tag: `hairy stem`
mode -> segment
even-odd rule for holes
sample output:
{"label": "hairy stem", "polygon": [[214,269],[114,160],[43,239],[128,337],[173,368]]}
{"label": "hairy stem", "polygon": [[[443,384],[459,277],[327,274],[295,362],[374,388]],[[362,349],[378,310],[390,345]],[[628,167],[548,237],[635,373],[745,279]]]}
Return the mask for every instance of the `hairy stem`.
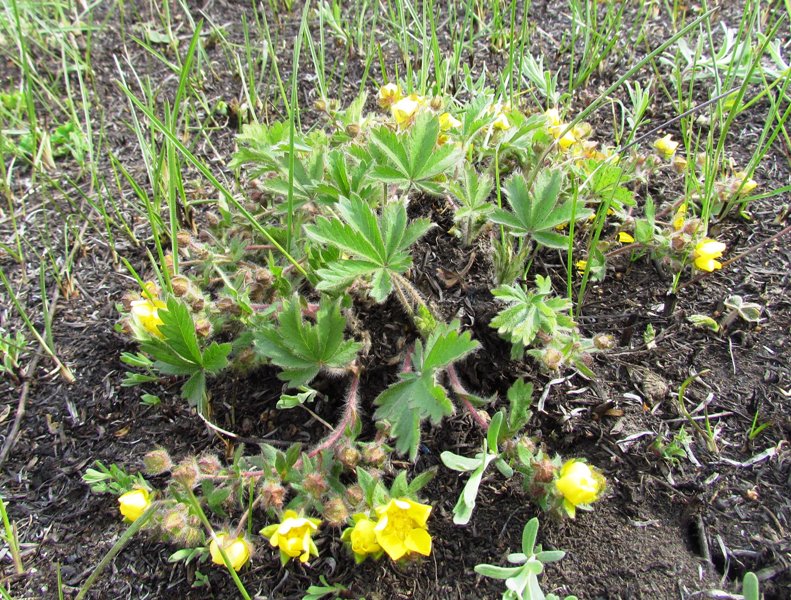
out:
{"label": "hairy stem", "polygon": [[343,436],[346,429],[354,424],[357,417],[358,407],[358,393],[360,377],[358,369],[354,369],[352,382],[346,396],[345,404],[345,409],[341,420],[330,435],[308,453],[308,457],[313,458],[323,451],[331,447]]}
{"label": "hairy stem", "polygon": [[447,374],[453,391],[460,397],[465,408],[470,414],[473,419],[483,431],[487,431],[490,425],[473,406],[468,398],[470,396],[469,392],[465,389],[460,380],[454,366],[450,365],[446,369]]}

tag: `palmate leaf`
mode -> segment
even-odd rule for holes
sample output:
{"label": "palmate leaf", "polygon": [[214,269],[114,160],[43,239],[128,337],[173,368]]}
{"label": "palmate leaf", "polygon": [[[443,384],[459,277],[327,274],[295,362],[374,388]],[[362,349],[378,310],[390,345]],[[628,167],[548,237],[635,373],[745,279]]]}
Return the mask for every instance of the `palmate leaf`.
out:
{"label": "palmate leaf", "polygon": [[393,183],[404,188],[415,187],[423,191],[439,195],[443,190],[443,186],[435,180],[457,164],[462,155],[460,150],[451,144],[437,146],[440,129],[438,119],[429,113],[421,113],[415,122],[406,133],[398,134],[386,127],[380,127],[371,133],[369,150],[376,163],[371,173],[373,177],[387,183]]}
{"label": "palmate leaf", "polygon": [[514,354],[518,357],[526,347],[532,344],[539,332],[543,332],[550,336],[575,327],[575,323],[568,314],[572,303],[566,298],[557,297],[547,298],[552,293],[551,282],[548,278],[536,275],[536,289],[529,292],[522,287],[503,285],[491,291],[493,295],[510,305],[502,310],[492,319],[490,326],[497,329],[500,335],[514,344]]}
{"label": "palmate leaf", "polygon": [[322,369],[341,369],[347,367],[355,358],[361,346],[358,342],[343,339],[347,320],[341,315],[339,302],[323,298],[314,324],[305,321],[302,316],[301,306],[296,296],[290,301],[284,301],[282,310],[278,316],[278,326],[270,325],[255,333],[254,347],[257,353],[269,359],[284,370],[278,376],[292,387],[309,384]]}
{"label": "palmate leaf", "polygon": [[170,298],[167,303],[167,309],[157,312],[163,323],[158,328],[162,338],[153,338],[141,344],[141,350],[154,358],[153,368],[164,374],[190,377],[182,386],[181,395],[188,400],[191,405],[201,405],[205,397],[206,376],[218,373],[228,365],[228,356],[232,348],[230,343],[219,344],[213,341],[204,351],[200,348],[193,320],[189,310],[182,302],[174,298]]}
{"label": "palmate leaf", "polygon": [[360,277],[370,278],[372,282],[371,297],[378,302],[384,301],[393,290],[392,273],[402,274],[410,268],[412,260],[409,250],[410,246],[428,230],[432,223],[426,219],[417,219],[408,224],[405,205],[400,202],[388,203],[378,216],[365,201],[355,195],[351,198],[342,198],[337,205],[342,220],[319,217],[313,225],[305,226],[306,233],[312,240],[336,247],[353,258],[334,260],[316,272],[320,280],[316,287],[320,290],[333,291],[343,289]]}
{"label": "palmate leaf", "polygon": [[426,341],[425,346],[418,339],[411,357],[412,371],[400,374],[400,380],[387,388],[374,400],[378,408],[374,416],[378,419],[390,421],[392,428],[391,432],[396,441],[396,447],[400,453],[408,453],[412,460],[416,457],[420,439],[420,425],[423,419],[429,419],[436,424],[444,417],[453,413],[453,406],[444,388],[437,383],[437,376],[442,369],[467,355],[478,347],[478,343],[471,338],[470,332],[458,333],[458,321],[448,325],[439,325]]}
{"label": "palmate leaf", "polygon": [[568,247],[569,237],[556,231],[556,227],[569,223],[571,219],[582,220],[593,214],[580,200],[575,201],[570,198],[561,202],[562,173],[558,170],[545,169],[537,176],[533,191],[529,189],[527,181],[522,174],[512,176],[505,184],[506,197],[512,212],[496,209],[490,217],[491,221],[506,226],[512,235],[519,237],[528,236],[539,244],[548,247],[563,249]]}

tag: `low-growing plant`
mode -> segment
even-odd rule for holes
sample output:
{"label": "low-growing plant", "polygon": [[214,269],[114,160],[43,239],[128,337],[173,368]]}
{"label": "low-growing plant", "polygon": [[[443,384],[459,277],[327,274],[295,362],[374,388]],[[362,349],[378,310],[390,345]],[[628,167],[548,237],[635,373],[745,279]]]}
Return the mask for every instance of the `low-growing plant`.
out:
{"label": "low-growing plant", "polygon": [[[538,518],[534,517],[527,522],[523,530],[522,537],[521,552],[508,554],[508,562],[518,566],[508,567],[503,567],[487,564],[480,564],[475,566],[475,572],[481,575],[505,581],[506,589],[502,596],[503,600],[560,600],[555,594],[545,595],[541,589],[538,577],[543,572],[545,564],[561,560],[565,555],[565,551],[557,550],[543,550],[541,546],[536,544],[539,522]],[[576,600],[576,596],[566,596],[563,600]]]}

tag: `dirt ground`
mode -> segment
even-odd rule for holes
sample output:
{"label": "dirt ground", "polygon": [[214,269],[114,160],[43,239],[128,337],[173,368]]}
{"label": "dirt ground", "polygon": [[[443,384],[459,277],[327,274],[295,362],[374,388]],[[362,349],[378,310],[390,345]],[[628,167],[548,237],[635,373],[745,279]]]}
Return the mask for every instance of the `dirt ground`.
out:
{"label": "dirt ground", "polygon": [[[738,262],[666,296],[670,283],[647,257],[631,263],[625,255],[612,263],[606,281],[591,286],[579,321],[584,333],[613,333],[620,344],[595,359],[596,382],[572,375],[553,382],[530,361],[511,362],[508,347],[488,325],[496,310],[491,293],[491,263],[482,244],[462,284],[448,288],[436,275],[439,268],[459,272],[468,264],[469,254],[448,231],[453,218],[444,199],[419,198],[411,213],[431,217],[438,225],[415,246],[412,280],[449,317],[455,314],[483,345],[458,371],[471,388],[502,397],[516,374],[533,380],[539,393],[551,386],[532,427],[551,451],[585,457],[603,470],[609,484],[606,497],[572,522],[544,518],[516,487],[495,476],[484,481],[471,524],[461,527],[452,524],[452,510],[464,481],[440,465],[440,452],[475,453],[481,438],[468,416],[461,414],[424,433],[424,446],[411,474],[439,465],[439,474],[423,492],[435,509],[429,525],[435,544],[430,558],[397,566],[386,560],[355,566],[336,534],[322,536],[319,558],[305,567],[293,563],[283,569],[265,547],[241,576],[248,590],[262,598],[299,598],[320,575],[348,587],[348,598],[382,599],[497,598],[502,584],[476,575],[472,567],[483,562],[501,564],[519,545],[522,525],[534,515],[542,519],[538,542],[567,552],[565,559],[547,568],[544,590],[586,599],[689,599],[715,588],[737,591],[744,572],[757,572],[767,599],[791,598],[791,373],[788,359],[791,342],[791,248],[786,237],[758,247],[788,224],[789,195],[759,201],[750,207],[751,221],[732,217],[714,225],[710,233],[728,244],[728,257],[746,253]],[[43,356],[23,384],[0,379],[0,442],[5,443],[23,396],[26,409],[12,448],[0,471],[2,495],[19,532],[26,575],[15,576],[8,552],[0,550],[1,576],[16,598],[57,598],[56,564],[69,598],[124,531],[113,496],[93,494],[80,478],[96,460],[137,470],[144,452],[163,444],[175,458],[210,450],[223,454],[225,446],[178,397],[178,382],[165,382],[148,390],[164,399],[156,408],[140,404],[140,389],[121,387],[126,368],[118,358],[135,344],[115,330],[117,302],[134,284],[100,237],[89,229],[77,254],[71,294],[58,297],[52,331],[59,355],[77,379],[66,384]],[[211,586],[193,589],[194,567],[166,560],[177,548],[140,536],[123,550],[93,588],[92,598],[231,598],[238,592],[221,569],[204,568]],[[210,383],[218,423],[255,438],[277,429],[279,436],[317,441],[323,430],[303,412],[275,413],[281,387],[272,368],[263,368],[244,375],[227,375]],[[116,85],[122,15],[115,3],[98,4],[93,21],[107,23],[92,39],[93,88],[111,146],[134,174],[143,170],[125,99]],[[362,320],[375,339],[361,383],[364,413],[372,414],[372,400],[395,376],[397,338],[410,335],[400,306],[391,301]],[[686,391],[687,406],[705,405],[718,437],[715,452],[693,435],[692,458],[670,466],[650,446],[659,434],[669,439],[685,422],[676,399],[680,385],[693,373],[702,374]],[[694,328],[685,318],[692,314],[722,314],[723,300],[734,293],[764,307],[759,325],[737,322],[722,337]],[[744,165],[764,121],[765,103],[738,117],[725,145],[736,164]],[[28,244],[41,250],[44,230],[57,237],[59,222],[75,212],[62,197],[48,198],[47,206],[60,206],[60,214],[29,210],[45,199],[28,196]],[[791,183],[791,150],[778,141],[754,175],[765,191]],[[15,285],[29,278],[21,298],[32,314],[40,314],[39,264],[19,265],[0,252],[0,263]],[[225,22],[229,39],[241,40],[240,13],[254,21],[249,3],[220,0],[200,5],[212,20]],[[575,100],[579,108],[620,76],[633,58],[626,50],[615,53]],[[164,74],[161,63],[127,40],[128,59],[139,73],[162,79],[162,101],[178,83]],[[564,26],[565,2],[533,2],[527,17],[537,29],[551,32]],[[345,99],[355,94],[365,65],[362,58],[332,44],[333,59],[348,61],[344,84],[333,95]],[[206,75],[206,97],[228,101],[241,98],[240,81],[220,70]],[[550,36],[534,35],[533,54],[543,53],[547,67],[562,74],[567,55]],[[291,42],[301,10],[270,19],[284,45],[281,68],[288,74]],[[483,42],[468,59],[472,69],[496,71],[506,57]],[[670,179],[636,190],[637,198],[671,199],[683,191]],[[123,24],[127,27],[152,21],[147,2],[124,2]],[[556,253],[543,252],[533,269],[564,282],[566,272]],[[231,122],[211,134],[217,153],[230,160],[236,131]],[[309,108],[316,92],[305,67],[300,89],[306,109],[303,125],[318,118]],[[122,242],[117,250],[142,272],[147,268],[145,250]],[[674,115],[662,95],[656,93],[651,118],[656,123]],[[0,323],[8,329],[19,325],[11,305],[0,307]],[[647,41],[656,45],[670,29],[659,16]],[[607,139],[608,115],[592,117],[597,139]],[[751,441],[748,436],[756,411],[769,427]],[[5,60],[0,76],[4,90],[19,76]],[[313,409],[333,423],[339,407],[320,403]],[[52,178],[74,175],[75,166],[64,158]],[[658,334],[654,345],[646,345],[642,334],[650,323]],[[220,47],[206,49],[211,60],[223,61]],[[735,6],[717,16],[734,24]],[[0,225],[3,240],[9,237],[7,217]],[[380,81],[376,63],[369,78]]]}

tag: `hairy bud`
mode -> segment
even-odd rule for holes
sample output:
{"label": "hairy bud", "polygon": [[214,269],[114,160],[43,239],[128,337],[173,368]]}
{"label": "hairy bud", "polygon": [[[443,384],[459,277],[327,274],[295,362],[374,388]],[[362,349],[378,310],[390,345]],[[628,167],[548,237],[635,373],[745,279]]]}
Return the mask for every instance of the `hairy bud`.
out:
{"label": "hairy bud", "polygon": [[605,334],[601,334],[594,336],[593,341],[594,345],[597,349],[604,350],[612,349],[615,344],[613,337],[609,335]]}
{"label": "hairy bud", "polygon": [[222,465],[218,457],[213,454],[207,454],[198,458],[197,464],[200,470],[203,474],[212,476],[218,474],[222,469]]}
{"label": "hairy bud", "polygon": [[281,509],[284,503],[286,492],[285,488],[277,482],[269,481],[264,481],[260,488],[259,494],[264,508],[269,509]]}
{"label": "hairy bud", "polygon": [[173,463],[169,454],[165,449],[156,449],[147,453],[143,458],[144,468],[145,472],[150,475],[158,475],[170,471]]}
{"label": "hairy bud", "polygon": [[336,456],[339,461],[345,468],[351,471],[355,470],[361,458],[361,453],[355,447],[347,445],[340,448],[336,451]]}
{"label": "hairy bud", "polygon": [[323,509],[323,515],[325,520],[330,526],[339,527],[343,526],[349,516],[349,511],[342,499],[338,498],[333,498],[325,503]]}
{"label": "hairy bud", "polygon": [[195,324],[195,328],[196,332],[200,337],[207,338],[211,335],[212,331],[212,327],[210,322],[206,319],[198,319]]}
{"label": "hairy bud", "polygon": [[561,352],[554,348],[547,348],[544,352],[542,359],[546,367],[551,370],[557,370],[562,363],[563,359],[563,356]]}
{"label": "hairy bud", "polygon": [[302,484],[304,489],[307,493],[315,498],[319,498],[328,490],[328,485],[324,476],[320,473],[314,472],[306,475]]}
{"label": "hairy bud", "polygon": [[194,458],[187,458],[180,462],[178,466],[171,472],[171,478],[189,489],[194,488],[200,476],[200,472]]}

